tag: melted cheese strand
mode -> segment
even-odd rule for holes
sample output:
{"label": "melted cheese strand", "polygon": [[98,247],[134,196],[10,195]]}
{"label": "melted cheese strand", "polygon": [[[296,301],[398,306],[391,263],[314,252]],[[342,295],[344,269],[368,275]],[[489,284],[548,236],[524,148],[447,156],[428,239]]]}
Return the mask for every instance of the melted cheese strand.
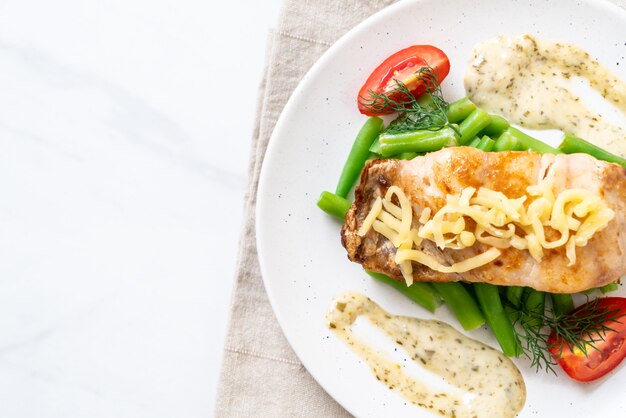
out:
{"label": "melted cheese strand", "polygon": [[382,200],[382,201],[384,209],[392,215],[397,218],[401,218],[402,216],[402,212],[401,208],[394,204],[390,201],[386,199]]}
{"label": "melted cheese strand", "polygon": [[379,197],[377,197],[370,211],[364,220],[362,224],[357,233],[359,236],[363,237],[372,226],[382,209],[383,204],[382,203],[382,199]]}
{"label": "melted cheese strand", "polygon": [[431,209],[428,207],[427,207],[423,209],[423,210],[418,221],[420,222],[418,223],[424,224],[429,220],[431,213]]}
{"label": "melted cheese strand", "polygon": [[394,230],[400,232],[403,228],[403,226],[400,220],[393,216],[389,213],[384,211],[381,211],[378,216],[378,219]]}
{"label": "melted cheese strand", "polygon": [[501,253],[497,248],[491,248],[490,249],[478,255],[453,264],[450,266],[446,266],[440,263],[433,257],[419,250],[409,250],[399,249],[396,254],[395,261],[400,264],[406,262],[407,260],[414,261],[427,266],[433,270],[444,273],[463,273],[489,263],[497,258]]}
{"label": "melted cheese strand", "polygon": [[571,237],[568,242],[566,246],[566,253],[569,260],[568,266],[572,266],[575,264],[576,260],[576,256],[575,247],[576,243],[575,241],[575,237]]}
{"label": "melted cheese strand", "polygon": [[[502,253],[498,250],[513,247],[519,250],[527,250],[537,262],[541,262],[544,249],[564,247],[570,266],[576,263],[576,247],[585,246],[595,233],[605,228],[616,215],[600,197],[585,189],[566,189],[555,195],[552,181],[542,180],[536,185],[528,186],[527,195],[514,199],[507,198],[503,193],[482,187],[478,189],[467,187],[458,194],[446,196],[446,204],[431,217],[431,208],[424,208],[418,220],[418,228],[412,228],[413,214],[411,202],[398,186],[390,186],[383,199],[377,198],[358,232],[361,237],[371,228],[385,236],[398,250],[395,258],[408,285],[413,282],[411,261],[417,262],[437,271],[445,273],[460,273],[488,264]],[[424,239],[434,242],[440,249],[459,250],[473,246],[477,242],[489,245],[490,249],[478,255],[449,266],[443,265],[432,256],[413,247],[419,247]],[[546,237],[546,227],[559,234],[559,238],[549,242]],[[472,219],[475,224],[474,231],[467,230],[466,218]],[[400,206],[391,201],[395,196]],[[531,201],[524,205],[530,196]]]}
{"label": "melted cheese strand", "polygon": [[384,223],[378,220],[375,220],[372,225],[372,228],[377,232],[384,236],[386,238],[397,248],[401,245],[402,242],[399,238],[399,234],[390,227]]}
{"label": "melted cheese strand", "polygon": [[391,186],[387,191],[384,199],[391,202],[394,195],[398,198],[400,204],[400,208],[402,212],[400,220],[401,222],[400,228],[397,231],[401,240],[404,241],[410,238],[410,233],[412,221],[412,206],[406,195],[404,193],[398,186]]}

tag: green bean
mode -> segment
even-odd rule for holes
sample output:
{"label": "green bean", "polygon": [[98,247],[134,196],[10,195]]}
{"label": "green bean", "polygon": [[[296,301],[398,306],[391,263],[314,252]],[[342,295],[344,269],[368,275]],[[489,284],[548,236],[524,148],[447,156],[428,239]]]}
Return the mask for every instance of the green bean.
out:
{"label": "green bean", "polygon": [[346,197],[359,177],[365,163],[369,156],[372,144],[378,136],[383,126],[383,120],[377,117],[369,117],[357,135],[340,176],[335,193],[339,196]]}
{"label": "green bean", "polygon": [[559,145],[559,149],[566,154],[579,153],[585,153],[591,155],[597,159],[619,164],[626,168],[626,160],[590,143],[580,138],[566,134],[563,139],[562,143]]}
{"label": "green bean", "polygon": [[560,150],[550,146],[536,139],[513,127],[509,127],[505,132],[508,132],[516,138],[518,142],[520,150],[528,150],[537,152],[543,154],[547,153],[550,154],[559,154],[563,152]]}
{"label": "green bean", "polygon": [[529,288],[525,290],[524,300],[523,302],[527,315],[523,316],[522,320],[529,326],[536,328],[540,328],[543,324],[543,319],[545,308],[545,298],[546,294],[544,292]]}
{"label": "green bean", "polygon": [[481,308],[486,318],[488,324],[492,330],[501,347],[504,354],[510,357],[518,357],[522,352],[521,346],[516,334],[512,323],[505,311],[502,304],[498,290],[498,287],[487,283],[474,283],[473,286]]}
{"label": "green bean", "polygon": [[608,284],[600,287],[592,288],[579,292],[580,293],[585,295],[589,295],[597,291],[599,291],[603,293],[603,294],[614,291],[618,290],[619,286],[617,283],[610,283]]}
{"label": "green bean", "polygon": [[416,152],[405,152],[399,155],[398,156],[399,159],[408,160],[410,160],[414,158],[418,155]]}
{"label": "green bean", "polygon": [[323,190],[317,203],[317,206],[325,212],[338,218],[344,220],[347,212],[351,205],[351,203],[343,197],[337,195]]}
{"label": "green bean", "polygon": [[369,149],[370,153],[380,156],[381,152],[380,136],[378,136],[374,141],[370,147]]}
{"label": "green bean", "polygon": [[434,312],[443,302],[441,297],[435,289],[429,283],[419,282],[415,282],[408,287],[406,283],[395,280],[385,275],[373,271],[365,270],[371,277],[396,289],[419,305],[431,312]]}
{"label": "green bean", "polygon": [[491,122],[491,116],[485,111],[477,107],[472,113],[467,116],[467,118],[460,123],[459,128],[461,135],[459,142],[462,146],[467,143],[482,130]]}
{"label": "green bean", "polygon": [[509,304],[504,304],[504,310],[509,320],[514,326],[518,322],[521,315],[519,308],[517,308]]}
{"label": "green bean", "polygon": [[485,319],[475,300],[462,283],[456,282],[432,282],[432,285],[451,309],[462,327],[466,330],[472,330],[481,326],[485,323]]}
{"label": "green bean", "polygon": [[491,137],[485,135],[480,141],[480,142],[477,146],[477,148],[481,150],[486,152],[490,152],[493,148],[495,143],[495,141],[490,138]]}
{"label": "green bean", "polygon": [[476,105],[470,101],[468,97],[465,97],[450,104],[447,111],[447,118],[450,123],[456,123],[460,122],[465,119],[476,109]]}
{"label": "green bean", "polygon": [[490,136],[491,137],[497,137],[503,132],[509,128],[510,126],[509,122],[504,118],[498,115],[491,114],[491,122],[482,130],[481,134]]}
{"label": "green bean", "polygon": [[574,309],[574,305],[572,297],[570,294],[557,294],[553,293],[550,294],[552,302],[552,309],[555,317],[559,317],[569,313]]}
{"label": "green bean", "polygon": [[505,131],[499,136],[494,145],[493,150],[498,152],[503,151],[510,151],[517,150],[519,145],[518,140],[512,135],[507,131]]}
{"label": "green bean", "polygon": [[599,288],[603,295],[604,294],[611,292],[617,291],[619,289],[619,285],[617,283],[613,282],[614,283],[610,283]]}
{"label": "green bean", "polygon": [[521,305],[522,296],[524,291],[524,287],[522,286],[507,286],[506,289],[506,296],[509,302],[515,306],[516,307],[520,307]]}
{"label": "green bean", "polygon": [[384,157],[392,157],[407,152],[426,152],[435,151],[447,146],[453,146],[457,144],[457,135],[455,131],[452,127],[446,127],[436,131],[424,130],[415,131],[396,134],[388,133],[382,133],[379,138],[380,146],[380,154]]}
{"label": "green bean", "polygon": [[491,138],[485,135],[481,139],[480,137],[476,137],[469,142],[466,146],[475,148],[488,152],[492,150],[495,143]]}
{"label": "green bean", "polygon": [[478,148],[479,144],[480,144],[481,138],[477,137],[476,137],[470,141],[470,142],[466,144],[466,146],[471,147]]}

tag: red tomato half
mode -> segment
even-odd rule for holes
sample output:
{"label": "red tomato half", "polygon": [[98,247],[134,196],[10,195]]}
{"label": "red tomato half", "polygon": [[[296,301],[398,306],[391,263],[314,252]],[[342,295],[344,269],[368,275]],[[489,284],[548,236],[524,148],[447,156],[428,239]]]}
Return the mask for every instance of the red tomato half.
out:
{"label": "red tomato half", "polygon": [[[362,114],[370,116],[393,113],[392,109],[386,109],[376,112],[364,105],[373,101],[370,92],[383,93],[393,90],[396,86],[395,79],[403,82],[416,98],[426,91],[426,87],[416,74],[419,69],[425,66],[431,67],[435,75],[440,83],[448,75],[450,68],[449,59],[442,50],[430,45],[415,45],[397,52],[389,57],[374,70],[360,90],[357,99],[359,110]],[[390,96],[395,100],[402,100],[402,98]]]}
{"label": "red tomato half", "polygon": [[[587,356],[575,347],[571,349],[556,337],[553,331],[548,341],[550,351],[555,359],[566,373],[574,380],[582,382],[587,382],[595,380],[605,375],[616,367],[626,356],[626,315],[618,319],[605,324],[616,332],[609,332],[604,335],[604,341],[601,340],[593,343],[597,350],[590,347],[586,350]],[[626,314],[626,298],[616,297],[607,297],[590,302],[576,309],[573,314],[581,314],[590,303],[597,303],[599,307],[611,312],[616,311],[616,317]]]}

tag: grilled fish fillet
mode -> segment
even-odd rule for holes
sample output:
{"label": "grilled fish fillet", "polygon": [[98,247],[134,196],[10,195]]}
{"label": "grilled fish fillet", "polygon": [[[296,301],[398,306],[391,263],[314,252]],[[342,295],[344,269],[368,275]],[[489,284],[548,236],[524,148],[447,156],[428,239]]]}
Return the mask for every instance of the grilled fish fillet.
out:
{"label": "grilled fish fillet", "polygon": [[[385,274],[400,281],[404,280],[399,267],[394,261],[396,249],[386,238],[372,229],[362,238],[356,234],[376,198],[384,195],[391,184],[400,187],[411,201],[415,219],[427,206],[434,213],[445,205],[446,194],[457,194],[467,187],[484,187],[504,193],[509,199],[524,196],[528,186],[537,184],[542,178],[553,179],[555,194],[567,188],[581,188],[589,190],[601,197],[615,213],[615,217],[606,228],[596,233],[586,246],[576,248],[577,262],[569,268],[564,247],[544,250],[543,260],[539,263],[525,250],[506,247],[495,261],[464,273],[440,273],[418,263],[413,263],[413,276],[415,281],[452,281],[485,282],[500,285],[518,285],[555,293],[573,293],[604,285],[616,280],[626,273],[626,170],[619,165],[600,161],[586,154],[557,155],[542,155],[532,152],[508,152],[486,153],[470,147],[447,148],[409,161],[389,159],[371,161],[364,167],[360,184],[355,192],[355,200],[348,213],[342,231],[342,241],[350,260],[362,264],[364,268]],[[488,250],[489,246],[478,242],[471,247],[461,250],[439,249],[432,241],[424,240],[418,249],[434,257],[444,265],[453,264]],[[413,227],[419,225],[414,218]]]}

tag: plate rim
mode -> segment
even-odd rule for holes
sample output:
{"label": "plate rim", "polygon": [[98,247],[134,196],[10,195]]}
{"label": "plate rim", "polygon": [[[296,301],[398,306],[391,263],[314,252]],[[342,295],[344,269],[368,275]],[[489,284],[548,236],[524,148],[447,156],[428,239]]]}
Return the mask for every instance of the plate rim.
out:
{"label": "plate rim", "polygon": [[[254,213],[255,240],[259,265],[261,276],[267,296],[281,330],[289,345],[307,371],[320,387],[334,400],[353,416],[357,416],[351,405],[345,402],[344,398],[332,393],[320,379],[314,367],[310,368],[310,363],[302,357],[300,352],[294,345],[292,341],[293,336],[286,331],[286,320],[279,312],[277,300],[277,289],[271,285],[270,280],[266,278],[268,273],[268,269],[261,255],[262,241],[261,225],[263,216],[259,216],[265,207],[264,203],[269,175],[267,166],[268,156],[276,155],[277,142],[275,138],[281,135],[288,123],[287,114],[291,112],[301,94],[307,87],[308,81],[325,68],[327,62],[334,59],[335,51],[342,48],[344,44],[349,43],[363,27],[368,26],[379,20],[384,20],[387,15],[393,15],[398,10],[417,6],[421,3],[425,3],[430,0],[400,0],[387,6],[364,19],[341,36],[326,50],[322,54],[304,74],[293,91],[282,109],[270,136],[260,169],[256,192],[257,196]],[[579,0],[578,3],[584,3],[591,7],[598,7],[606,12],[621,15],[621,19],[626,22],[626,8],[621,7],[609,0]],[[508,0],[512,3],[518,2]]]}

